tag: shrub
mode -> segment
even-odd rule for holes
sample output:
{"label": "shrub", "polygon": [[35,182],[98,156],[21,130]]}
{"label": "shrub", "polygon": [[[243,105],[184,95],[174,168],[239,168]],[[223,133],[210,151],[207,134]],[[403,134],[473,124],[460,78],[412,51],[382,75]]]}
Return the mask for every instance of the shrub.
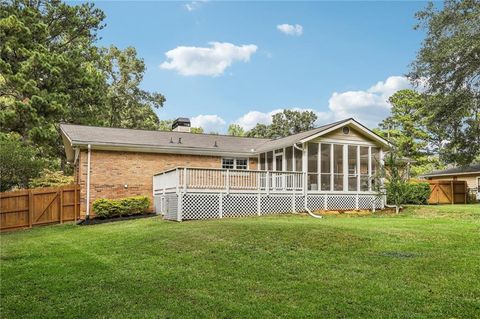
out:
{"label": "shrub", "polygon": [[98,199],[94,201],[93,205],[93,209],[97,218],[110,218],[114,217],[132,215],[141,214],[145,212],[150,205],[150,201],[148,197],[144,196],[136,196],[116,200],[108,199]]}
{"label": "shrub", "polygon": [[407,203],[412,204],[426,204],[431,193],[431,191],[429,183],[425,182],[409,182],[407,188]]}
{"label": "shrub", "polygon": [[33,188],[38,187],[53,187],[65,185],[72,184],[74,180],[73,176],[67,176],[61,171],[55,171],[47,169],[44,169],[39,177],[33,178],[30,180],[29,187]]}
{"label": "shrub", "polygon": [[[408,182],[403,185],[404,201],[405,204],[426,204],[431,192],[429,184],[426,182]],[[391,197],[392,192],[390,190],[389,184],[386,185],[387,191],[387,202],[390,203],[394,201]]]}

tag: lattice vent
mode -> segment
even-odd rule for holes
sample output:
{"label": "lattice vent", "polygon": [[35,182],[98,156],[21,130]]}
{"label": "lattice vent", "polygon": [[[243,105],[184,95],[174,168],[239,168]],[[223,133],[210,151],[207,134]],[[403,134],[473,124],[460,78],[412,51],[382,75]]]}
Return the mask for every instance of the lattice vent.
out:
{"label": "lattice vent", "polygon": [[289,213],[293,211],[292,199],[291,195],[274,195],[270,194],[272,195],[262,197],[261,202],[261,210],[262,214],[270,214],[285,213]]}
{"label": "lattice vent", "polygon": [[223,195],[223,217],[235,217],[254,216],[258,214],[258,195],[254,194],[232,194],[228,195]]}
{"label": "lattice vent", "polygon": [[220,194],[208,194],[202,193],[188,194],[188,193],[183,195],[182,206],[182,220],[197,219],[204,219],[219,218],[219,212],[220,204],[219,200]]}
{"label": "lattice vent", "polygon": [[327,200],[327,209],[332,210],[350,210],[355,209],[356,205],[355,203],[356,199],[355,200],[355,195],[348,195],[344,194],[346,195],[328,195]]}
{"label": "lattice vent", "polygon": [[308,195],[307,203],[307,207],[311,210],[313,211],[320,210],[324,210],[325,208],[325,195]]}

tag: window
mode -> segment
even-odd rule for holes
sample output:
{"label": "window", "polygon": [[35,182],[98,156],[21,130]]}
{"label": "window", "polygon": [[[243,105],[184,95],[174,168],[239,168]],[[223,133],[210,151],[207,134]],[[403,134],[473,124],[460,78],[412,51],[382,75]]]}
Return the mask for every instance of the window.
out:
{"label": "window", "polygon": [[246,170],[248,167],[248,160],[246,159],[236,159],[236,169]]}
{"label": "window", "polygon": [[273,152],[271,151],[267,153],[267,170],[273,170]]}
{"label": "window", "polygon": [[357,169],[357,146],[348,146],[348,191],[357,191],[357,178],[358,174]]}
{"label": "window", "polygon": [[369,160],[368,156],[369,152],[368,151],[368,147],[365,147],[361,146],[360,149],[360,191],[368,191],[369,189],[368,181],[369,177],[369,170],[368,166]]}
{"label": "window", "polygon": [[321,172],[321,190],[330,191],[331,189],[331,144],[326,144],[322,143],[321,146],[321,156],[320,160]]}
{"label": "window", "polygon": [[303,152],[300,150],[296,148],[294,148],[295,166],[295,171],[300,172],[302,171],[302,162]]}
{"label": "window", "polygon": [[246,170],[248,167],[248,159],[244,158],[222,158],[222,168],[225,169],[231,169]]}
{"label": "window", "polygon": [[265,153],[261,153],[260,156],[260,170],[264,171],[265,169]]}
{"label": "window", "polygon": [[286,168],[287,171],[293,171],[293,151],[292,147],[287,147],[285,150]]}
{"label": "window", "polygon": [[343,152],[344,146],[342,145],[334,145],[334,190],[337,191],[343,191],[343,178],[344,174],[343,167]]}
{"label": "window", "polygon": [[308,189],[311,190],[318,190],[318,143],[309,143],[308,146],[308,159],[307,163],[308,179]]}
{"label": "window", "polygon": [[234,169],[234,159],[232,158],[223,158],[222,161],[222,168],[225,169]]}

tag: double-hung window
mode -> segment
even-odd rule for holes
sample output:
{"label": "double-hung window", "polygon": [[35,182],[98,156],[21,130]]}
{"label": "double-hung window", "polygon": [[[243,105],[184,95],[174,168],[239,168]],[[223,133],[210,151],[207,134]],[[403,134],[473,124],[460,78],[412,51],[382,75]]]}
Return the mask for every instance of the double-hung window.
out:
{"label": "double-hung window", "polygon": [[244,158],[222,158],[222,169],[230,169],[247,170],[248,168],[248,159]]}

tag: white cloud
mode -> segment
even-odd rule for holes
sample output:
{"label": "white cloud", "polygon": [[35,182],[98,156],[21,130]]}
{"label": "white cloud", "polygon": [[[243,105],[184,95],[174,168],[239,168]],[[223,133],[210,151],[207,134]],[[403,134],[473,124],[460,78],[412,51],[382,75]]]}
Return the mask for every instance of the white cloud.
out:
{"label": "white cloud", "polygon": [[160,65],[161,69],[174,70],[182,75],[187,76],[203,75],[210,76],[218,76],[224,73],[225,69],[229,67],[235,61],[249,62],[251,55],[257,51],[257,46],[252,44],[237,46],[231,43],[210,42],[211,47],[196,47],[180,46],[165,53],[167,60]]}
{"label": "white cloud", "polygon": [[197,1],[192,1],[185,4],[183,6],[186,10],[190,11],[190,12],[198,9],[205,3],[209,1],[207,0],[199,0]]}
{"label": "white cloud", "polygon": [[411,88],[411,84],[407,78],[400,76],[390,76],[384,81],[380,81],[366,90],[338,92],[333,93],[329,100],[329,108],[332,113],[335,120],[339,120],[351,117],[371,127],[375,126],[389,114],[391,106],[388,102],[388,98],[397,91],[403,89]]}
{"label": "white cloud", "polygon": [[281,32],[287,35],[298,36],[302,35],[303,33],[303,26],[298,24],[293,25],[289,24],[279,24],[281,25],[277,25],[277,29]]}
{"label": "white cloud", "polygon": [[[257,123],[264,124],[271,124],[273,115],[283,111],[283,109],[275,109],[268,112],[250,111],[233,122],[239,125],[246,130],[249,130],[256,126]],[[313,109],[307,108],[292,108],[289,110],[302,111],[313,111],[317,116],[317,120],[314,125],[318,126],[327,123],[332,120],[332,115],[328,112],[321,112]]]}
{"label": "white cloud", "polygon": [[225,128],[226,122],[220,116],[216,115],[199,115],[192,118],[191,119],[191,123],[192,127],[202,127],[206,133],[213,132],[219,132],[224,130]]}

